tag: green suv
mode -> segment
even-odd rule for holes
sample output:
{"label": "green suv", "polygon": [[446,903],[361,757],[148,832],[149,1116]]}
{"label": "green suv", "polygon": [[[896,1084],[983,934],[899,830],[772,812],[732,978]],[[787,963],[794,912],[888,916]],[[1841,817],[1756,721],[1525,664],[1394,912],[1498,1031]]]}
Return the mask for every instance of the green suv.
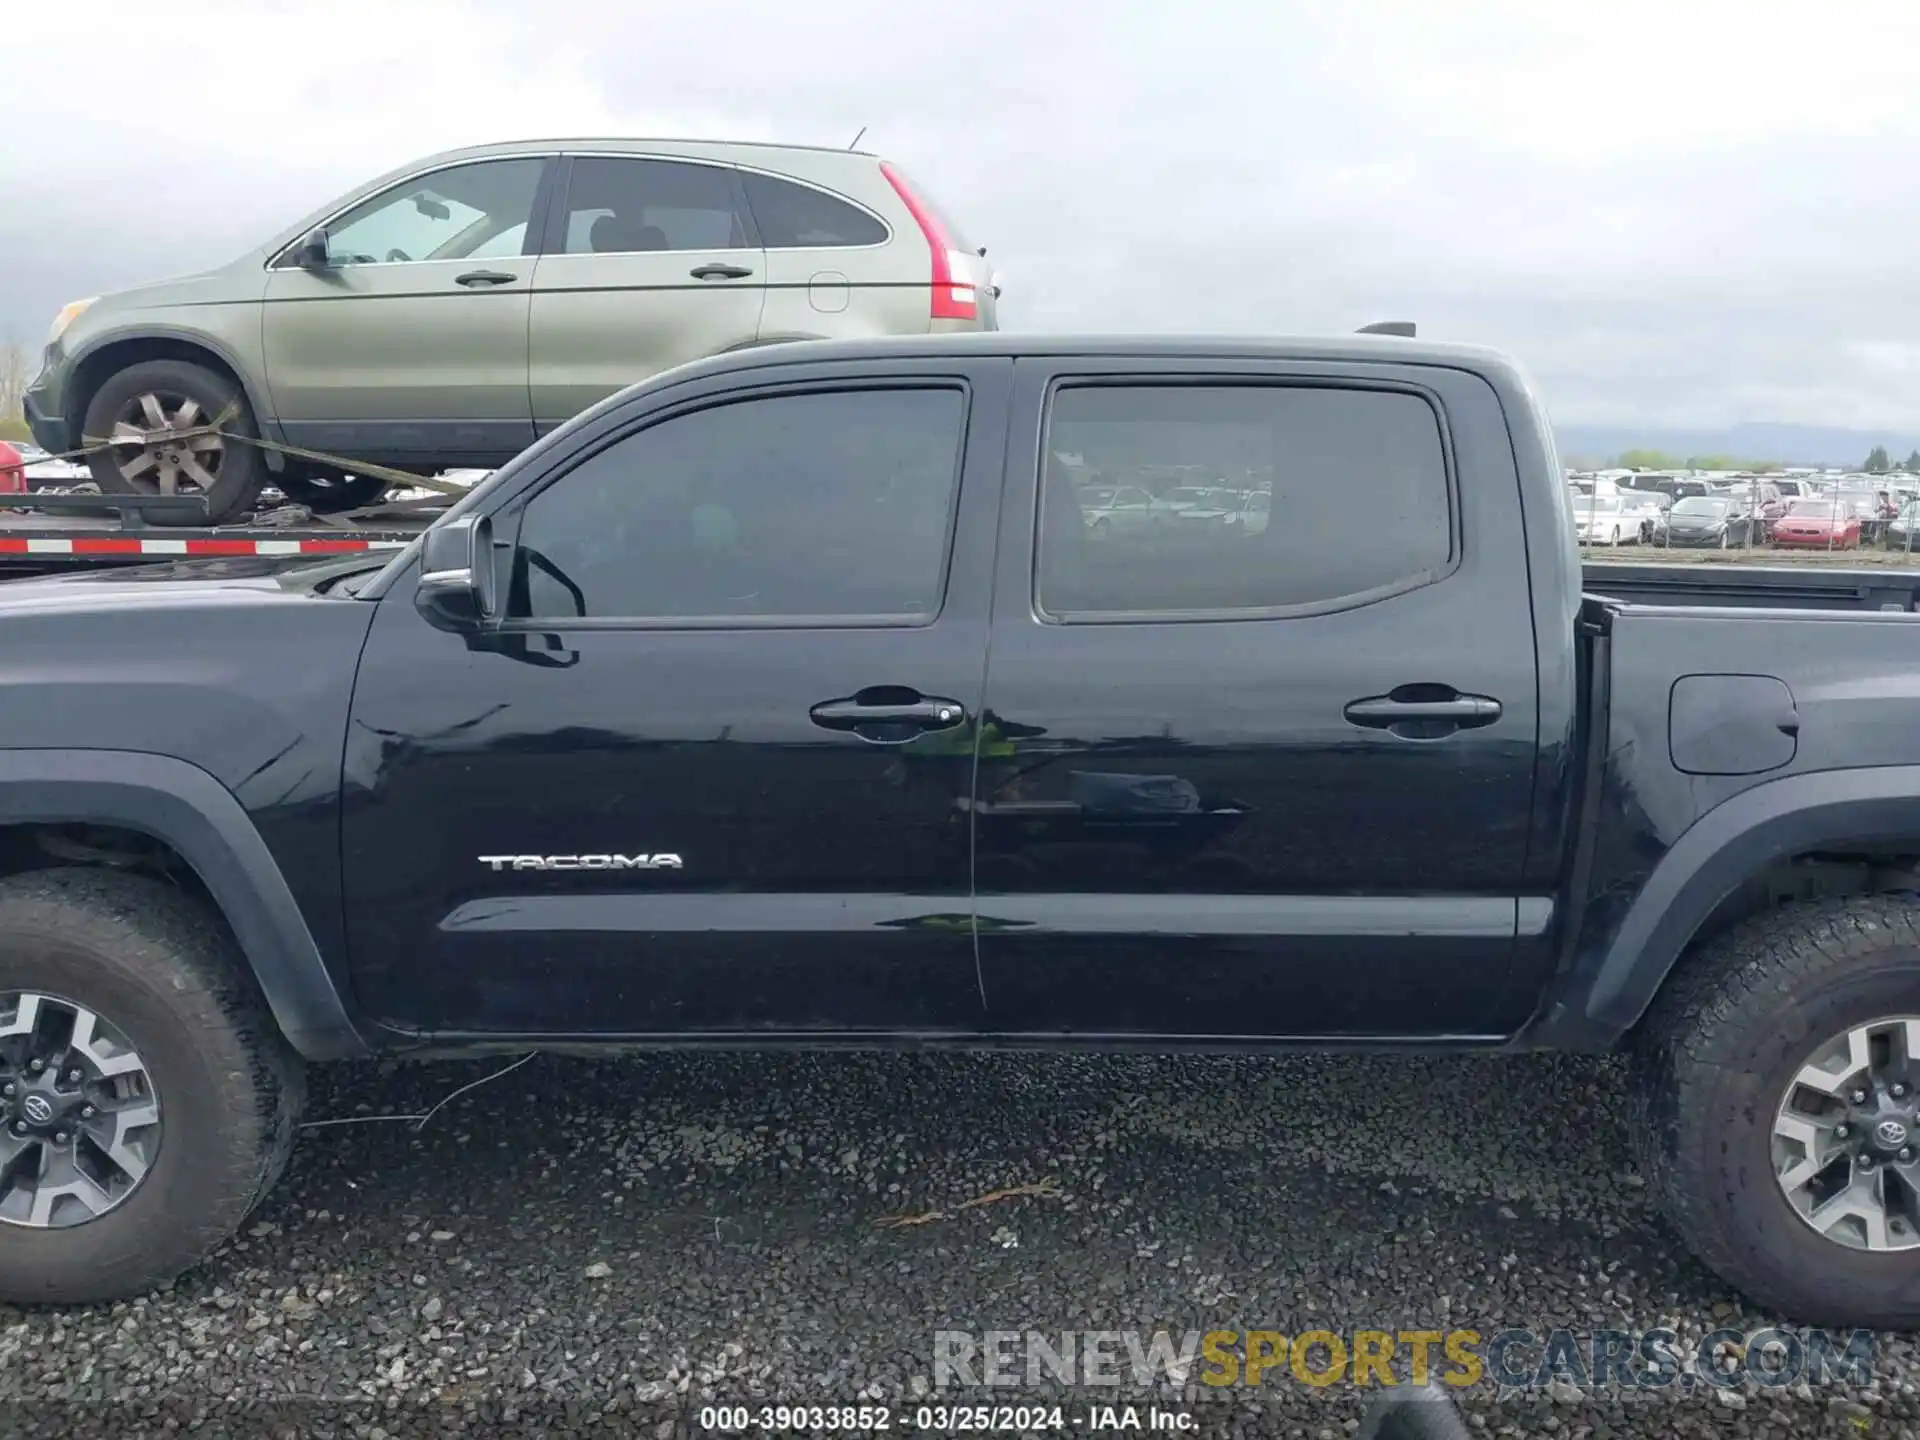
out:
{"label": "green suv", "polygon": [[203,493],[215,521],[247,508],[266,482],[315,509],[345,509],[377,499],[386,482],[235,439],[243,435],[414,473],[497,465],[602,397],[683,361],[789,340],[995,329],[996,288],[983,256],[896,166],[862,152],[787,146],[626,139],[505,144],[447,152],[391,172],[316,212],[263,247],[217,270],[69,304],[59,315],[24,410],[37,441],[55,453],[110,440],[88,463],[106,492]]}

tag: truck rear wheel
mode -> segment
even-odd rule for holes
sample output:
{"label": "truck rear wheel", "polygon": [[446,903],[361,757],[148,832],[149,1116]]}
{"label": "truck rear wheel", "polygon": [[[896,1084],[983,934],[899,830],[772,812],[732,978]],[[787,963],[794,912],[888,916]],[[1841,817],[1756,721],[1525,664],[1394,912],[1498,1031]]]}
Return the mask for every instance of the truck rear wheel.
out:
{"label": "truck rear wheel", "polygon": [[[148,523],[162,527],[223,522],[252,504],[267,478],[261,450],[233,436],[258,434],[244,396],[233,380],[201,365],[163,358],[137,363],[110,375],[89,400],[83,423],[83,436],[114,443],[87,458],[94,479],[104,493],[205,495],[207,518],[148,515]],[[214,421],[227,417],[214,434]]]}
{"label": "truck rear wheel", "polygon": [[17,1304],[98,1302],[135,1296],[188,1270],[234,1231],[285,1168],[304,1095],[301,1064],[274,1029],[225,928],[178,890],[145,878],[106,870],[62,869],[0,879],[0,1301]]}
{"label": "truck rear wheel", "polygon": [[1920,896],[1864,896],[1790,906],[1739,926],[1685,961],[1651,1010],[1637,1040],[1637,1142],[1649,1187],[1693,1251],[1722,1278],[1761,1304],[1803,1323],[1909,1329],[1920,1323]]}

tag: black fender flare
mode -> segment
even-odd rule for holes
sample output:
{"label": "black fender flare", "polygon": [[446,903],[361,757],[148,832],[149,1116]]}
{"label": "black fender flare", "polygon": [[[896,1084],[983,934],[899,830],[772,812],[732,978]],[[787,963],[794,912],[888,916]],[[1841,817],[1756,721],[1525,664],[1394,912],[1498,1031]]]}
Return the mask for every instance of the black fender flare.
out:
{"label": "black fender flare", "polygon": [[274,857],[237,798],[211,774],[182,760],[154,754],[116,750],[0,749],[0,824],[73,823],[112,825],[144,833],[171,846],[197,873],[224,915],[283,1035],[302,1057],[314,1061],[363,1057],[372,1049],[357,1027]]}
{"label": "black fender flare", "polygon": [[1887,766],[1810,772],[1761,783],[1713,807],[1682,833],[1658,863],[1600,953],[1583,955],[1575,964],[1559,998],[1530,1039],[1531,1043],[1593,1048],[1613,1044],[1640,1020],[1698,929],[1739,886],[1775,861],[1827,845],[1920,838],[1920,766]]}

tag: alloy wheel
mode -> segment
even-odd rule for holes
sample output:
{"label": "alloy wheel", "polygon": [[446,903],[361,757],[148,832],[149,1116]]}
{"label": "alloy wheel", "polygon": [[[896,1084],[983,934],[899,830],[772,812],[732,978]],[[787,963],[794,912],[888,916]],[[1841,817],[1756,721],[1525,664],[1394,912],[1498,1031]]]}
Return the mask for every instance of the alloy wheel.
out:
{"label": "alloy wheel", "polygon": [[144,1062],[123,1034],[93,1011],[68,999],[34,992],[0,993],[0,1223],[39,1229],[65,1229],[104,1216],[126,1201],[150,1173],[161,1143],[160,1102]]}
{"label": "alloy wheel", "polygon": [[120,410],[109,437],[114,462],[124,480],[138,490],[167,495],[212,490],[227,454],[224,437],[207,429],[213,419],[195,399],[184,395],[149,391],[130,398]]}
{"label": "alloy wheel", "polygon": [[1920,1079],[1920,1017],[1890,1017],[1857,1026],[1823,1044],[1793,1075],[1779,1103],[1773,1127],[1772,1158],[1781,1193],[1802,1222],[1846,1248],[1881,1252],[1920,1248],[1920,1098],[1914,1091]]}

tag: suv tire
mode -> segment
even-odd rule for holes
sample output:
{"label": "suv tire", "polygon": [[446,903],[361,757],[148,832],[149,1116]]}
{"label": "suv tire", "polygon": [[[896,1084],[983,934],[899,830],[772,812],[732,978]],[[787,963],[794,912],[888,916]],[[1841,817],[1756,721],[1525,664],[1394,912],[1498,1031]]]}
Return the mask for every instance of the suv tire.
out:
{"label": "suv tire", "polygon": [[[123,419],[147,428],[152,421],[141,397],[152,397],[169,418],[183,401],[197,409],[197,424],[206,425],[233,406],[234,414],[221,429],[245,436],[258,436],[255,420],[242,392],[232,379],[208,368],[180,360],[164,359],[140,362],[110,375],[88,401],[82,429],[83,437],[107,438]],[[256,445],[229,439],[220,447],[210,468],[215,480],[209,488],[189,479],[190,493],[205,491],[208,511],[206,523],[221,523],[250,507],[268,476],[262,453]],[[113,494],[159,494],[157,447],[103,449],[87,457],[90,471],[103,492]],[[199,517],[171,517],[154,514],[145,518],[155,527],[203,524]],[[126,467],[142,455],[148,460],[142,472],[129,476]],[[196,455],[196,463],[206,459],[209,453]]]}
{"label": "suv tire", "polygon": [[[97,1303],[131,1297],[174,1279],[230,1236],[283,1172],[292,1148],[304,1095],[303,1066],[273,1026],[238,949],[218,918],[175,888],[141,876],[96,869],[56,869],[0,879],[0,1021],[19,1011],[22,993],[43,997],[35,1009],[44,1016],[65,1006],[99,1018],[95,1033],[121,1036],[142,1066],[159,1120],[143,1142],[147,1167],[121,1199],[91,1218],[76,1215],[76,1201],[65,1202],[67,1225],[0,1221],[0,1303]],[[18,1035],[0,1040],[12,1075],[26,1075],[25,1041]],[[18,1100],[0,1103],[10,1125],[24,1112]],[[60,1027],[43,1022],[53,1039],[34,1043],[58,1050]]]}
{"label": "suv tire", "polygon": [[[1828,1042],[1885,1017],[1920,1015],[1920,896],[1898,893],[1790,905],[1739,925],[1687,958],[1667,983],[1635,1038],[1635,1140],[1648,1187],[1697,1258],[1754,1301],[1800,1323],[1911,1329],[1920,1323],[1920,1246],[1910,1224],[1893,1226],[1901,1248],[1874,1250],[1841,1243],[1798,1214],[1776,1172],[1776,1119],[1790,1094],[1826,1098],[1791,1086]],[[1846,1143],[1858,1146],[1875,1126],[1855,1124]],[[1860,1174],[1858,1159],[1841,1163],[1839,1175]]]}
{"label": "suv tire", "polygon": [[302,505],[316,514],[334,514],[373,505],[393,487],[386,479],[327,471],[307,463],[290,459],[286,470],[271,480],[289,502]]}

